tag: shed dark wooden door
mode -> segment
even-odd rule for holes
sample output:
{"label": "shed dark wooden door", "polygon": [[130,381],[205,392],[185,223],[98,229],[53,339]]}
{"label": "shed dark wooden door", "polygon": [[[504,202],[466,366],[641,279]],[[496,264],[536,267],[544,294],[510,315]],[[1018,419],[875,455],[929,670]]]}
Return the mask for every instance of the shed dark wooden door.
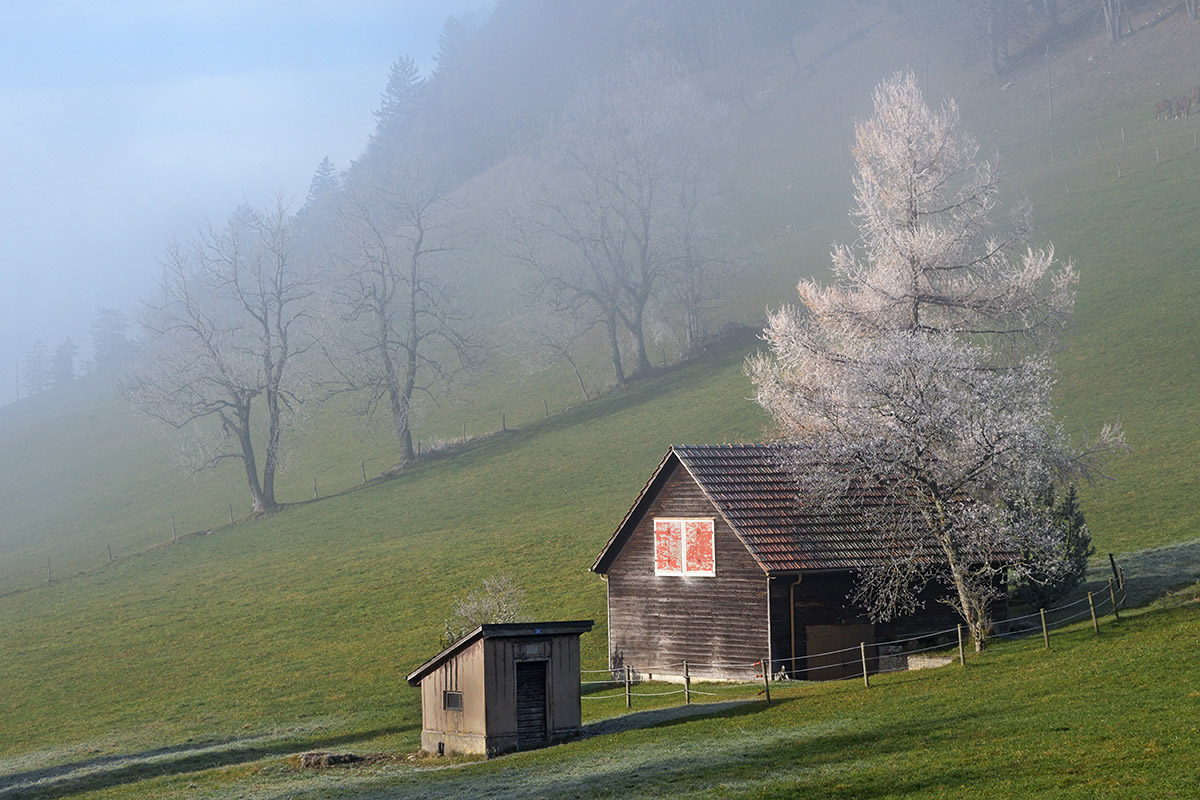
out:
{"label": "shed dark wooden door", "polygon": [[536,661],[516,663],[517,727],[518,748],[523,750],[544,746],[547,738],[546,705],[546,662]]}

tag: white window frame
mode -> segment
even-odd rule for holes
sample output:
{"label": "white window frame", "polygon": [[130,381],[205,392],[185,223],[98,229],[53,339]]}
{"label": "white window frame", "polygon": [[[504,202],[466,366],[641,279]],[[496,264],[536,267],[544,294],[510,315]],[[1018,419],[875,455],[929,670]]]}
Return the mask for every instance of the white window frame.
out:
{"label": "white window frame", "polygon": [[[652,531],[654,542],[652,553],[655,576],[690,577],[716,577],[716,531],[715,518],[703,518],[655,517],[652,522]],[[712,571],[688,570],[686,523],[704,522],[709,524],[712,529],[713,557],[712,562],[713,566]],[[657,556],[658,552],[658,523],[660,522],[680,523],[680,571],[659,569]]]}

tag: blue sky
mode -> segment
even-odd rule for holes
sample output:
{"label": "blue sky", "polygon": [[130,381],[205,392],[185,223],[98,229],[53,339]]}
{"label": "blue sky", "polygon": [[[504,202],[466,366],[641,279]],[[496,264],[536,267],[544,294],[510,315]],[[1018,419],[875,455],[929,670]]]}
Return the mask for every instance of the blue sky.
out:
{"label": "blue sky", "polygon": [[483,13],[490,0],[345,0],[341,2],[188,0],[177,2],[0,0],[0,146],[4,157],[0,185],[0,405],[16,399],[15,365],[38,337],[52,349],[68,335],[87,353],[90,321],[99,307],[119,307],[130,313],[152,289],[160,253],[171,232],[187,239],[204,219],[219,221],[242,200],[262,204],[279,191],[301,204],[317,164],[326,155],[341,169],[362,152],[390,65],[399,55],[409,54],[428,71],[442,25],[448,14]]}

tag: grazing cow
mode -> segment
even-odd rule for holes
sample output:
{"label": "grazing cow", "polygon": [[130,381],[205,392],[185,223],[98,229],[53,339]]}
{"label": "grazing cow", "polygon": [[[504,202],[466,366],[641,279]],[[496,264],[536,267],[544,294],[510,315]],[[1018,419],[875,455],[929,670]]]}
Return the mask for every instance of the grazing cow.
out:
{"label": "grazing cow", "polygon": [[1161,119],[1171,119],[1173,112],[1173,103],[1170,99],[1157,102],[1155,108],[1155,120],[1157,121]]}
{"label": "grazing cow", "polygon": [[1192,101],[1190,96],[1181,96],[1175,102],[1175,118],[1186,117],[1190,116],[1190,110]]}

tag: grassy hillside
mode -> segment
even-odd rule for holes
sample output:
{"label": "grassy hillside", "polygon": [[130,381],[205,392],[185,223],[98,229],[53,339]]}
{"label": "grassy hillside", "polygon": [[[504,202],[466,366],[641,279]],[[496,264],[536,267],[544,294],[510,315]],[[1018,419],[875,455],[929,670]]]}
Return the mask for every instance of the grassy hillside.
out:
{"label": "grassy hillside", "polygon": [[[294,506],[273,517],[228,525],[229,504],[240,518],[248,499],[237,467],[189,478],[175,468],[171,443],[129,415],[100,378],[0,410],[0,611],[6,622],[0,666],[0,799],[16,779],[91,774],[82,787],[62,784],[48,796],[330,795],[334,794],[479,796],[482,781],[495,796],[649,794],[791,797],[797,786],[829,796],[1059,794],[1064,796],[1186,794],[1198,729],[1188,719],[1162,734],[1159,722],[1194,701],[1195,604],[1115,626],[1097,641],[1080,632],[1047,657],[1031,645],[985,657],[974,670],[892,678],[868,695],[847,685],[809,688],[775,707],[589,741],[464,770],[421,775],[385,770],[352,782],[287,772],[278,758],[309,747],[410,752],[419,740],[417,698],[402,677],[432,652],[451,601],[494,573],[508,572],[527,588],[533,616],[597,618],[597,629],[584,637],[585,667],[604,664],[604,584],[586,569],[670,443],[759,440],[766,422],[741,371],[745,342],[581,407],[571,374],[560,369],[530,374],[499,350],[494,371],[420,419],[420,438],[448,440],[510,426],[511,431],[387,480],[359,484],[393,462],[388,436],[330,407],[314,413],[299,437],[278,494]],[[1180,63],[1197,34],[1175,17],[1117,51],[1087,37],[1059,58],[1064,99],[1054,125],[1047,124],[1036,92],[1045,73],[1032,66],[999,85],[981,76],[950,48],[932,49],[916,19],[864,27],[851,17],[814,33],[814,71],[794,76],[783,58],[754,74],[758,104],[737,114],[739,146],[727,166],[740,229],[763,250],[761,265],[730,288],[727,312],[740,321],[760,320],[764,306],[791,302],[798,277],[826,273],[830,241],[854,238],[846,217],[851,182],[828,118],[847,129],[879,77],[907,63],[928,63],[932,91],[954,93],[985,148],[1002,148],[1011,192],[1029,192],[1044,241],[1077,263],[1081,277],[1075,329],[1060,360],[1062,418],[1078,433],[1120,416],[1135,452],[1112,465],[1115,480],[1084,489],[1085,510],[1102,554],[1197,539],[1195,444],[1200,440],[1200,276],[1197,272],[1200,154],[1192,150],[1193,127],[1151,121],[1158,82],[1199,83]],[[511,279],[491,263],[481,289],[507,305]],[[473,182],[486,202],[503,195],[502,169]],[[170,545],[172,514],[182,539]]]}

